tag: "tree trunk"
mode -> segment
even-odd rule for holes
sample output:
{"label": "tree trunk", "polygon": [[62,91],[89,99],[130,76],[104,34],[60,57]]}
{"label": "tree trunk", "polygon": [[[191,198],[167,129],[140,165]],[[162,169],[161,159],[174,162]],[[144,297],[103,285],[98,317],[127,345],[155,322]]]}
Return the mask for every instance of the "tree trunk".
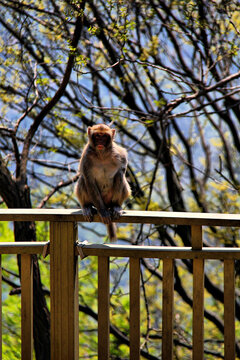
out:
{"label": "tree trunk", "polygon": [[[36,360],[50,360],[50,314],[46,302],[42,287],[39,266],[37,256],[33,256],[33,308],[34,312],[33,319],[33,331]],[[0,155],[0,194],[8,208],[30,208],[32,207],[31,203],[30,192],[27,184],[13,178],[7,167],[2,160]],[[36,241],[36,228],[34,222],[14,222],[14,229],[15,241]],[[21,264],[20,257],[18,257],[19,273],[21,273]]]}
{"label": "tree trunk", "polygon": [[[33,257],[33,327],[34,345],[36,360],[50,360],[50,314],[46,302],[42,286],[40,273],[38,261],[36,254]],[[15,222],[14,227],[15,241],[36,241],[36,231],[34,222]],[[18,259],[19,269],[19,273],[21,270],[21,263]]]}

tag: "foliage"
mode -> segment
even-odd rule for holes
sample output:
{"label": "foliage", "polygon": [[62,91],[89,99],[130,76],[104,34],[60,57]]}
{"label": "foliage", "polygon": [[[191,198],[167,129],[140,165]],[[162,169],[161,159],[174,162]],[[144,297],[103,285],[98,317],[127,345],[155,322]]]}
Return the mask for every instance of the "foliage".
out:
{"label": "foliage", "polygon": [[[239,33],[239,1],[171,0],[130,1],[26,0],[0,0],[0,194],[4,207],[79,207],[73,192],[77,176],[78,160],[86,139],[87,126],[101,122],[111,123],[118,130],[117,141],[128,149],[129,157],[128,178],[131,184],[133,196],[126,204],[126,208],[145,210],[188,211],[238,213],[240,180],[239,164],[240,150],[239,124],[240,120],[239,85],[240,70]],[[161,264],[144,258],[141,265],[142,275],[142,344],[145,351],[158,358],[161,351],[159,347],[161,336]],[[191,302],[192,268],[190,261],[175,263],[175,283],[175,358],[189,358],[191,354]],[[220,324],[222,320],[222,278],[221,263],[208,262],[206,266],[206,311],[205,315],[206,359],[222,359],[223,353],[220,345],[223,336]],[[96,356],[96,262],[87,259],[81,262],[80,275],[80,322],[81,356]],[[129,349],[122,339],[128,334],[128,310],[127,267],[125,261],[113,260],[111,266],[113,291],[111,296],[112,322],[123,336],[111,335],[111,350],[114,357],[127,358]],[[189,229],[181,227],[120,225],[118,233],[119,242],[124,243],[167,245],[190,245]],[[239,246],[239,231],[235,229],[205,228],[204,233],[204,245]],[[47,224],[14,225],[15,241],[23,235],[31,241],[48,239]],[[79,224],[79,240],[105,242],[105,227],[85,224]],[[37,280],[39,289],[42,279],[45,285],[39,297],[48,299],[48,263],[39,261],[42,278]],[[11,228],[0,224],[1,241],[12,238]],[[38,337],[34,340],[48,349],[47,339]],[[5,289],[10,313],[16,296],[8,297]],[[239,304],[236,300],[237,330],[239,334]],[[18,272],[10,256],[8,268]],[[236,267],[237,284],[239,281],[239,263]],[[36,358],[48,359],[38,352]],[[41,316],[48,314],[46,306]],[[240,357],[240,343],[237,348]]]}

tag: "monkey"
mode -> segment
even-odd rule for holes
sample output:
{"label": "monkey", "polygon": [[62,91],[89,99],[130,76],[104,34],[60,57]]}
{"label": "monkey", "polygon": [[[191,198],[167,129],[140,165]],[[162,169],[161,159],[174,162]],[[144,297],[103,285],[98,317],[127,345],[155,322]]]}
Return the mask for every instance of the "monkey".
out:
{"label": "monkey", "polygon": [[80,203],[85,220],[91,222],[95,213],[98,213],[102,222],[106,224],[110,241],[116,241],[116,225],[113,221],[119,219],[122,213],[122,204],[131,194],[130,186],[126,178],[126,172],[128,161],[127,150],[117,144],[114,140],[116,131],[105,124],[99,124],[88,128],[87,132],[88,138],[88,142],[84,148],[79,163],[79,178],[75,188],[76,195]]}

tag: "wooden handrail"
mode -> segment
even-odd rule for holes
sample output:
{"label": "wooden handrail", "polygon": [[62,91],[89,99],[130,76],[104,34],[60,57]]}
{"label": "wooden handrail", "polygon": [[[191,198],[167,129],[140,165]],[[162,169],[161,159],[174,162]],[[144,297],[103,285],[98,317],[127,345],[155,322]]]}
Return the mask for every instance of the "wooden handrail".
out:
{"label": "wooden handrail", "polygon": [[[188,225],[211,226],[221,226],[226,227],[231,226],[236,227],[240,227],[240,214],[205,213],[189,212],[173,212],[151,211],[137,211],[130,210],[122,212],[124,213],[117,222],[122,223],[143,223],[148,224],[171,225]],[[58,221],[84,222],[86,221],[83,216],[81,210],[77,209],[0,209],[0,221]],[[99,216],[95,214],[93,222],[101,222]]]}
{"label": "wooden handrail", "polygon": [[164,259],[164,258],[175,259],[240,259],[240,248],[209,247],[205,247],[200,250],[195,250],[191,247],[182,247],[160,246],[144,246],[128,245],[106,244],[90,244],[80,243],[75,244],[79,255],[83,258],[86,256],[101,256],[118,257],[151,258],[157,258]]}
{"label": "wooden handrail", "polygon": [[[204,356],[204,262],[208,259],[218,259],[224,261],[224,330],[225,360],[232,360],[235,356],[235,274],[234,261],[240,258],[240,248],[228,247],[203,247],[202,226],[240,227],[240,214],[221,214],[215,213],[207,214],[197,213],[149,211],[125,211],[118,222],[123,223],[144,223],[162,225],[188,225],[191,229],[191,247],[152,246],[107,244],[93,244],[77,242],[77,222],[84,222],[82,211],[77,209],[0,209],[0,221],[48,221],[50,225],[50,242],[6,242],[0,243],[0,259],[2,254],[21,254],[22,260],[22,359],[31,360],[33,347],[32,342],[33,333],[32,264],[31,254],[50,254],[51,321],[51,360],[78,360],[78,272],[77,268],[78,256],[82,259],[87,256],[98,256],[98,269],[99,281],[98,286],[99,294],[98,298],[99,308],[98,316],[99,332],[99,360],[107,360],[109,353],[109,257],[126,257],[130,259],[130,359],[136,360],[140,358],[140,258],[160,258],[163,262],[163,277],[162,360],[172,360],[173,349],[174,259],[193,259],[193,360],[202,360]],[[100,218],[96,215],[93,222],[100,222]]]}
{"label": "wooden handrail", "polygon": [[0,242],[0,254],[43,254],[49,244],[49,242]]}

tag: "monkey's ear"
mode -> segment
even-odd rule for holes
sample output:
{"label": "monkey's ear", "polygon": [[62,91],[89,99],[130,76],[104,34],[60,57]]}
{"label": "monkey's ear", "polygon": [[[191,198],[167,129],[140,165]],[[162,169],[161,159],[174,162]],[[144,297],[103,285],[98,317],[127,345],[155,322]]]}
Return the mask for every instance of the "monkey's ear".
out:
{"label": "monkey's ear", "polygon": [[112,133],[112,138],[116,137],[115,136],[116,130],[115,129],[111,129]]}
{"label": "monkey's ear", "polygon": [[91,134],[92,128],[90,127],[88,127],[87,133],[89,137]]}

